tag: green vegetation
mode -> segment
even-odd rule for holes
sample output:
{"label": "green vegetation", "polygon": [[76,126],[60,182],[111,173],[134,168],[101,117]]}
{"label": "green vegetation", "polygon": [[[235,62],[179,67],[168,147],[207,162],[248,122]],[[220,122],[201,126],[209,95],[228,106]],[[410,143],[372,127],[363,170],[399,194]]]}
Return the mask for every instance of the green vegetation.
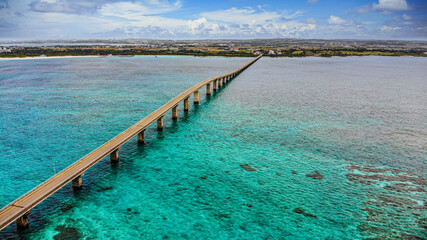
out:
{"label": "green vegetation", "polygon": [[80,46],[72,47],[69,46],[65,47],[13,47],[10,52],[1,52],[0,57],[6,58],[48,56],[110,56],[108,55],[121,56],[148,55],[168,55],[211,56],[242,57],[252,57],[262,52],[265,56],[278,57],[304,57],[313,56],[326,57],[339,56],[343,57],[348,56],[410,56],[427,57],[422,50],[400,50],[380,49],[350,48],[301,48],[275,49],[264,47],[240,47],[239,49],[217,48],[206,48],[202,49],[181,47],[177,48],[163,48],[159,49],[153,48],[127,47],[125,48],[121,47],[101,46]]}

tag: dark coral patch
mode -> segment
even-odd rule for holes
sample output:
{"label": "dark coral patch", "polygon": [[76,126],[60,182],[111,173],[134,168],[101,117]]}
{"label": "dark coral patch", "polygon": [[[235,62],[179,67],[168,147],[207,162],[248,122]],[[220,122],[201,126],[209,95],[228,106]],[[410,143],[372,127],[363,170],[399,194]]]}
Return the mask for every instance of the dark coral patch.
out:
{"label": "dark coral patch", "polygon": [[65,204],[61,206],[61,210],[62,212],[66,212],[73,208],[73,206],[69,204]]}
{"label": "dark coral patch", "polygon": [[256,171],[256,169],[252,168],[250,165],[246,164],[241,164],[240,167],[247,171],[251,172],[252,171]]}
{"label": "dark coral patch", "polygon": [[376,227],[371,226],[368,224],[360,224],[362,225],[358,225],[358,229],[363,232],[380,233],[385,233],[387,232],[383,229]]}
{"label": "dark coral patch", "polygon": [[295,213],[304,215],[305,217],[316,218],[318,217],[316,216],[315,215],[305,211],[304,209],[300,208],[296,208],[292,211]]}
{"label": "dark coral patch", "polygon": [[324,178],[324,176],[317,171],[314,172],[309,174],[306,174],[306,178],[307,177],[315,179],[320,180]]}
{"label": "dark coral patch", "polygon": [[380,181],[399,182],[411,182],[418,185],[426,185],[427,183],[423,178],[415,176],[407,176],[403,175],[395,176],[391,176],[375,174],[369,175],[362,175],[351,173],[347,173],[346,175],[349,180],[357,182],[362,183],[368,182],[373,183],[372,180]]}
{"label": "dark coral patch", "polygon": [[362,172],[371,173],[381,173],[390,172],[396,174],[406,173],[407,174],[411,174],[411,172],[398,169],[384,168],[378,168],[374,166],[360,166],[353,164],[351,164],[351,165],[347,167],[350,170],[357,170]]}
{"label": "dark coral patch", "polygon": [[385,206],[390,207],[411,208],[414,208],[411,206],[418,205],[417,202],[407,198],[402,198],[391,196],[378,196],[377,198],[370,200],[369,200],[364,204],[371,205],[381,207]]}
{"label": "dark coral patch", "polygon": [[59,233],[54,236],[54,239],[57,240],[77,240],[82,238],[82,236],[78,228],[71,227],[67,227],[64,225],[60,225],[55,228],[56,231],[59,231]]}
{"label": "dark coral patch", "polygon": [[414,186],[409,184],[403,183],[398,183],[394,185],[389,185],[384,187],[384,189],[390,190],[398,192],[425,192],[423,188]]}
{"label": "dark coral patch", "polygon": [[422,228],[427,229],[427,218],[423,218],[418,220],[418,225]]}

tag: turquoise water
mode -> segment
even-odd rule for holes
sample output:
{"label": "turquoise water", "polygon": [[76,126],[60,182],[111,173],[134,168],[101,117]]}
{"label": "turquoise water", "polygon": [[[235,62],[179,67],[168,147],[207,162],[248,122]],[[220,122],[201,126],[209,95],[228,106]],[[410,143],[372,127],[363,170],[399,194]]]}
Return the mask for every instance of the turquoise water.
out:
{"label": "turquoise water", "polygon": [[[179,111],[179,121],[174,121],[167,115],[164,131],[158,132],[152,127],[146,131],[146,145],[138,146],[135,139],[122,147],[118,164],[112,166],[107,158],[85,173],[83,189],[75,191],[68,185],[32,211],[30,228],[20,232],[12,225],[0,233],[0,238],[43,239],[359,239],[374,238],[407,239],[426,238],[426,192],[427,108],[426,59],[419,58],[359,57],[343,58],[261,59],[210,98],[202,98],[200,106],[191,106],[189,114]],[[134,57],[130,58],[92,58],[0,61],[1,148],[0,203],[5,205],[52,175],[54,170],[59,171],[153,111],[184,90],[202,80],[233,70],[250,59],[244,58]]]}

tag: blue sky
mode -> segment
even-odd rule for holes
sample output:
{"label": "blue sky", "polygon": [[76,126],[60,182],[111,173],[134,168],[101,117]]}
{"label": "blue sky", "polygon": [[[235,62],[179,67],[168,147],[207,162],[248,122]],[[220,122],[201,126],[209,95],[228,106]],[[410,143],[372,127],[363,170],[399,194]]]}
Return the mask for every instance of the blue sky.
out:
{"label": "blue sky", "polygon": [[211,1],[193,0],[29,0],[0,0],[0,40],[84,39],[104,38],[109,39],[140,38],[165,39],[226,39],[276,38],[375,39],[418,39],[427,40],[427,0],[266,0],[262,1],[246,0],[215,0]]}

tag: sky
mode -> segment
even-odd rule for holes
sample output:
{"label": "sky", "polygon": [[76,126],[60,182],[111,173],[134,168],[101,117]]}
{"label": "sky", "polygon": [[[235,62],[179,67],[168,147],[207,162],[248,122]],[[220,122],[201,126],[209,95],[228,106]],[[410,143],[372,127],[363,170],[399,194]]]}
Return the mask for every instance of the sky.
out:
{"label": "sky", "polygon": [[243,39],[266,38],[291,38],[354,39],[386,39],[409,40],[427,40],[427,0],[266,0],[260,1],[246,0],[91,0],[0,0],[0,40],[44,40],[67,39],[125,39],[136,38],[159,39]]}

